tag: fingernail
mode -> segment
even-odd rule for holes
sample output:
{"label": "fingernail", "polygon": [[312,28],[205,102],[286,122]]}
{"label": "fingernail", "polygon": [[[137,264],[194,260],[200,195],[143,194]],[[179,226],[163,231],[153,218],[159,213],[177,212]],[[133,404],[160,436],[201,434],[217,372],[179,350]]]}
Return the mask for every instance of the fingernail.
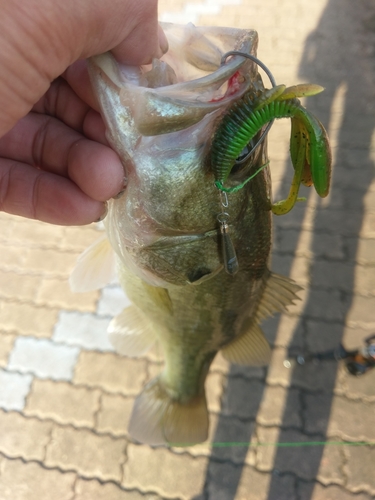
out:
{"label": "fingernail", "polygon": [[106,201],[102,204],[104,205],[104,210],[102,214],[95,222],[100,222],[104,220],[108,213],[108,203]]}
{"label": "fingernail", "polygon": [[117,195],[113,196],[113,199],[117,200],[118,199],[123,195],[126,189],[127,183],[127,179],[128,178],[124,177],[123,182],[123,187],[119,192]]}
{"label": "fingernail", "polygon": [[168,41],[164,32],[160,25],[158,27],[158,32],[159,46],[162,53],[163,54],[165,54],[168,50],[169,46]]}
{"label": "fingernail", "polygon": [[113,197],[114,200],[116,200],[120,198],[124,193],[126,189],[125,188],[121,190],[118,194]]}

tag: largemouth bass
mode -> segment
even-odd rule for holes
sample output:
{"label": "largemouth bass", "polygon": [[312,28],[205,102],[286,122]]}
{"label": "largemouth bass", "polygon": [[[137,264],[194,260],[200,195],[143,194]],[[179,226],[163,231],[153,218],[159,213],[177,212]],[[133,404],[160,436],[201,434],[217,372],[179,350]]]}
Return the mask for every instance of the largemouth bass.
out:
{"label": "largemouth bass", "polygon": [[[236,56],[221,65],[221,58],[226,51],[235,50],[255,55],[257,46],[256,31],[224,28],[202,28],[163,24],[169,43],[169,50],[165,56],[148,67],[136,68],[121,66],[107,53],[90,60],[90,73],[106,125],[108,140],[123,162],[127,186],[121,196],[110,201],[105,223],[108,239],[115,252],[120,283],[133,304],[113,319],[109,327],[109,336],[117,351],[128,356],[139,356],[158,340],[165,358],[165,367],[160,376],[148,383],[136,400],[130,422],[129,432],[136,440],[151,444],[193,444],[206,440],[208,432],[208,416],[204,384],[211,363],[219,350],[228,361],[240,364],[261,365],[269,363],[271,349],[259,325],[264,318],[277,311],[283,311],[295,298],[299,287],[287,278],[271,273],[269,269],[271,242],[271,184],[265,140],[244,163],[234,168],[226,181],[229,186],[234,186],[253,173],[260,170],[241,190],[222,196],[214,183],[215,179],[210,155],[213,137],[228,110],[250,89],[256,96],[265,91],[257,67],[252,61]],[[83,255],[71,277],[73,289],[88,290],[104,283],[111,266],[106,242],[101,241]]]}

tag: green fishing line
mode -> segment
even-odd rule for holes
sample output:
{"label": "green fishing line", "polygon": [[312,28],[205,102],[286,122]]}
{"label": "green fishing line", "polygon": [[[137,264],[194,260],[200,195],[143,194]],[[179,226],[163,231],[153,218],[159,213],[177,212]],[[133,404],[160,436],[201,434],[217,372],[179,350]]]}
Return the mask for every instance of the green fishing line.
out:
{"label": "green fishing line", "polygon": [[[328,446],[326,445],[335,446],[375,446],[375,441],[358,441],[354,442],[346,441],[308,441],[306,442],[282,442],[278,443],[272,442],[257,443],[239,442],[220,442],[206,443],[206,446],[210,446],[214,448],[225,447],[247,447],[251,448],[264,447],[272,447],[279,448],[283,447],[288,448],[296,447],[313,446]],[[192,446],[191,444],[187,444],[177,443],[174,444],[170,443],[169,446],[181,447],[185,447]]]}
{"label": "green fishing line", "polygon": [[269,165],[270,161],[269,160],[263,165],[262,165],[259,169],[243,182],[240,184],[236,186],[229,188],[225,188],[222,184],[220,180],[215,180],[215,185],[218,189],[227,193],[233,193],[238,191],[241,189],[252,179],[266,167]]}

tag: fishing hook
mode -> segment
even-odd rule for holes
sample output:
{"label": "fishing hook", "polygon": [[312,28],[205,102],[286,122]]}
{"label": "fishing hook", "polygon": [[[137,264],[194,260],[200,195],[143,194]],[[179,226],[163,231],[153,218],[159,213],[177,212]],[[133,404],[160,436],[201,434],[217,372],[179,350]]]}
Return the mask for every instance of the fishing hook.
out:
{"label": "fishing hook", "polygon": [[[250,54],[244,52],[238,51],[228,51],[222,56],[221,61],[221,65],[225,64],[225,62],[228,57],[236,55],[244,57],[254,62],[260,67],[262,68],[267,75],[271,83],[273,88],[276,87],[276,82],[274,76],[266,65],[256,57]],[[254,152],[260,145],[264,140],[272,126],[275,120],[274,119],[268,123],[264,131],[259,139],[253,147],[251,148],[249,153],[247,153],[245,157],[235,162],[235,165],[240,165],[246,162]],[[247,145],[249,149],[249,146],[251,143]]]}

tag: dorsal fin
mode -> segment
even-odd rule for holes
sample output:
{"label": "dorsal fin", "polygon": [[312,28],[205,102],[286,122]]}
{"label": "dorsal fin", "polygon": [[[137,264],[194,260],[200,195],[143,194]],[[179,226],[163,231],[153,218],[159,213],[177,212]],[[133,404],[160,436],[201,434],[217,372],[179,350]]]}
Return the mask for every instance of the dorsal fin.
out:
{"label": "dorsal fin", "polygon": [[275,273],[270,273],[269,277],[255,316],[255,320],[258,324],[264,319],[272,315],[277,312],[284,312],[289,305],[293,304],[295,300],[300,300],[296,293],[303,289],[291,279]]}
{"label": "dorsal fin", "polygon": [[229,362],[241,365],[262,366],[269,363],[271,355],[271,350],[268,342],[265,337],[263,332],[257,324],[252,323],[251,327],[243,334],[238,337],[222,349],[221,352],[224,358],[228,360]]}
{"label": "dorsal fin", "polygon": [[124,355],[131,357],[137,357],[142,355],[152,347],[156,340],[156,338],[150,322],[148,320],[137,307],[132,305],[126,308],[110,322],[107,330],[110,341],[118,353]]}
{"label": "dorsal fin", "polygon": [[103,236],[86,249],[78,258],[77,262],[69,278],[70,287],[73,292],[87,292],[101,288],[115,279],[116,275],[116,269],[115,254],[106,236]]}

